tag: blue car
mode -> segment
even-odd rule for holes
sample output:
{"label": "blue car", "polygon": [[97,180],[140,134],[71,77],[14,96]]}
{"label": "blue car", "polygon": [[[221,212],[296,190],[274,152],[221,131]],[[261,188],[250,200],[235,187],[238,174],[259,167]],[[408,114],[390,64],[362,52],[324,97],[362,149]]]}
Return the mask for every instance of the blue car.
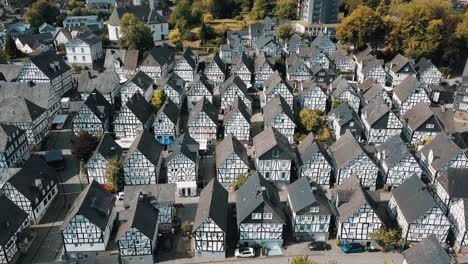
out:
{"label": "blue car", "polygon": [[362,244],[356,243],[349,243],[345,242],[347,243],[342,243],[341,248],[343,252],[347,254],[350,253],[359,253],[364,252],[364,247]]}

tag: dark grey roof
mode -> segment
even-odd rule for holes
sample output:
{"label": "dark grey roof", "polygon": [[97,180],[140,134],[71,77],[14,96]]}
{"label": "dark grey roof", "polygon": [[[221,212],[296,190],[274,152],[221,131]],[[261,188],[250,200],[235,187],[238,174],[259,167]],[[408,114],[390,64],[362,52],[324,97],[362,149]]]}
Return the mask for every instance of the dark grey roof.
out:
{"label": "dark grey roof", "polygon": [[348,55],[343,49],[339,48],[334,52],[334,53],[329,55],[330,60],[336,63],[337,62],[347,57],[350,59],[351,59]]}
{"label": "dark grey roof", "polygon": [[25,133],[25,131],[13,125],[9,125],[1,123],[0,124],[0,152],[4,152],[7,151],[7,147],[9,146],[10,140],[13,137],[14,133],[18,133],[18,135]]}
{"label": "dark grey roof", "polygon": [[450,198],[455,199],[463,198],[464,199],[468,198],[468,180],[467,182],[468,174],[468,168],[453,168],[449,167],[446,171],[443,172],[441,176],[436,179],[444,188],[448,194]]}
{"label": "dark grey roof", "polygon": [[[153,110],[151,106],[141,94],[137,91],[137,92],[133,94],[131,98],[127,101],[126,106],[135,116],[140,122],[141,124],[145,124],[150,120],[153,115]],[[123,114],[123,112],[120,113]]]}
{"label": "dark grey roof", "polygon": [[84,102],[84,106],[85,105],[95,114],[97,118],[101,120],[103,124],[110,114],[111,106],[109,102],[105,99],[103,95],[95,89],[90,94],[86,99]]}
{"label": "dark grey roof", "polygon": [[453,263],[445,250],[440,243],[435,235],[431,234],[420,242],[403,252],[404,259],[407,264],[453,264]]}
{"label": "dark grey roof", "polygon": [[187,46],[183,52],[182,57],[186,60],[190,67],[194,70],[197,68],[197,61],[196,56],[193,52],[192,48],[188,46],[188,48]]}
{"label": "dark grey roof", "polygon": [[165,184],[158,183],[158,184],[133,185],[126,185],[124,188],[125,197],[124,200],[124,204],[130,204],[134,199],[138,198],[141,194],[145,195],[148,200],[152,203],[174,204],[175,202],[176,191],[177,192],[175,183],[171,183]]}
{"label": "dark grey roof", "polygon": [[217,52],[212,59],[210,63],[210,65],[214,64],[215,66],[219,68],[224,75],[228,74],[227,73],[227,67],[223,60],[221,58],[218,52]]}
{"label": "dark grey roof", "polygon": [[329,116],[332,117],[332,116],[338,120],[338,124],[341,126],[353,120],[355,122],[360,123],[360,119],[359,118],[352,108],[351,108],[347,102],[344,102],[330,111]]}
{"label": "dark grey roof", "polygon": [[254,46],[258,49],[260,49],[267,45],[267,44],[271,42],[272,43],[276,45],[277,45],[277,41],[276,43],[274,36],[266,35],[261,35],[260,37],[259,35],[254,43]]}
{"label": "dark grey roof", "polygon": [[283,212],[278,192],[272,183],[267,180],[257,172],[250,176],[237,192],[236,198],[237,218],[238,226],[256,209],[263,204],[269,207],[280,220],[286,225],[286,219]]}
{"label": "dark grey roof", "polygon": [[23,66],[22,65],[10,64],[0,64],[0,81],[5,81],[10,82],[15,80],[18,76]]}
{"label": "dark grey roof", "polygon": [[277,71],[276,71],[268,77],[265,81],[264,84],[264,88],[265,94],[270,94],[276,86],[280,84],[281,83],[283,83],[290,92],[292,93],[293,90],[289,82],[283,78],[279,72]]}
{"label": "dark grey roof", "polygon": [[[288,195],[290,200],[291,206],[291,210],[296,213],[311,205],[321,206],[320,215],[331,214],[331,209],[330,204],[323,191],[317,184],[310,184],[307,177],[302,177],[287,186]],[[322,210],[325,209],[326,211]]]}
{"label": "dark grey roof", "polygon": [[255,58],[254,62],[254,66],[255,72],[258,72],[262,66],[266,63],[268,64],[272,71],[273,71],[274,67],[274,59],[270,57],[267,57],[264,52],[260,52]]}
{"label": "dark grey roof", "polygon": [[332,159],[325,148],[325,146],[319,141],[315,140],[314,136],[311,132],[305,139],[301,141],[297,147],[297,151],[298,155],[297,154],[298,161],[301,166],[305,164],[306,164],[307,161],[311,160],[313,156],[319,153],[324,156],[327,161],[331,166],[332,160]]}
{"label": "dark grey roof", "polygon": [[135,74],[134,74],[128,82],[130,82],[134,84],[138,87],[142,89],[143,91],[147,91],[148,88],[152,86],[154,82],[152,78],[150,77],[145,73],[141,71],[139,71]]}
{"label": "dark grey roof", "polygon": [[424,216],[431,209],[437,206],[437,204],[427,188],[421,180],[415,173],[413,175],[396,188],[392,190],[392,195],[394,199],[404,218],[408,224],[414,223],[418,218]]}
{"label": "dark grey roof", "polygon": [[321,31],[315,38],[312,42],[311,45],[312,46],[319,46],[325,41],[330,41],[331,43],[331,41],[327,34],[323,34]]}
{"label": "dark grey roof", "polygon": [[[67,71],[70,71],[70,67],[65,63],[65,61],[52,50],[49,50],[32,57],[31,56],[29,60],[42,72],[51,80],[61,75]],[[28,71],[29,69],[23,68],[24,71]]]}
{"label": "dark grey roof", "polygon": [[382,154],[382,159],[388,167],[398,164],[402,160],[407,157],[412,155],[408,148],[399,135],[395,135],[390,137],[384,142],[376,147],[377,151]]}
{"label": "dark grey roof", "polygon": [[353,160],[363,154],[368,155],[349,130],[347,130],[330,148],[330,149],[335,160],[336,165],[338,169],[344,168],[346,166]]}
{"label": "dark grey roof", "polygon": [[106,160],[108,160],[116,156],[120,158],[121,157],[123,153],[123,149],[116,143],[111,135],[112,134],[105,133],[96,149],[96,153],[97,152],[103,156]]}
{"label": "dark grey roof", "polygon": [[394,88],[394,94],[398,96],[398,97],[401,101],[405,101],[415,90],[419,88],[420,84],[418,80],[413,75],[409,75],[399,84]]}
{"label": "dark grey roof", "polygon": [[188,86],[189,86],[188,91],[189,91],[199,82],[201,82],[206,89],[208,90],[211,95],[213,95],[214,91],[214,86],[213,84],[207,77],[203,72],[199,72],[199,73],[195,75],[193,80],[190,82]]}
{"label": "dark grey roof", "polygon": [[96,35],[89,31],[83,31],[81,32],[80,32],[73,38],[68,42],[67,41],[66,46],[82,45],[80,44],[83,42],[87,44],[87,45],[91,46],[101,41]]}
{"label": "dark grey roof", "polygon": [[48,110],[39,106],[26,99],[17,97],[13,97],[11,98],[6,98],[0,101],[0,122],[7,123],[15,123],[20,122],[22,123],[31,122],[35,120]]}
{"label": "dark grey roof", "polygon": [[159,161],[162,157],[162,152],[163,148],[158,142],[154,136],[150,132],[145,129],[143,129],[137,136],[134,140],[127,153],[124,163],[126,163],[134,152],[138,150],[141,154],[145,156],[153,165],[157,165]]}
{"label": "dark grey roof", "polygon": [[213,221],[222,231],[227,232],[228,208],[228,193],[224,187],[218,182],[216,178],[213,178],[205,187],[202,191],[198,203],[196,214],[193,225],[193,231],[196,231],[204,222],[207,218],[211,218]]}
{"label": "dark grey roof", "polygon": [[31,81],[25,82],[6,82],[0,81],[0,100],[9,98],[14,97],[19,97],[24,98],[45,109],[48,109],[49,105],[49,95],[53,92],[52,87],[50,83],[36,83]]}
{"label": "dark grey roof", "polygon": [[144,56],[144,57],[142,61],[141,60],[140,66],[161,66],[167,65],[167,67],[175,62],[175,57],[173,51],[169,48],[165,46],[158,46],[151,48]]}
{"label": "dark grey roof", "polygon": [[370,126],[372,126],[376,123],[387,114],[392,114],[391,110],[385,102],[380,97],[376,97],[378,98],[375,98],[365,106],[362,110],[363,118],[365,118]]}
{"label": "dark grey roof", "polygon": [[266,126],[270,126],[275,117],[282,113],[282,112],[286,114],[291,121],[295,124],[295,120],[293,112],[291,108],[283,98],[281,95],[278,95],[269,100],[263,108],[263,115],[264,123]]}
{"label": "dark grey roof", "polygon": [[22,225],[27,218],[28,214],[14,203],[8,199],[4,194],[0,194],[0,209],[3,213],[0,216],[0,247],[6,247],[7,242],[15,235],[18,230]]}
{"label": "dark grey roof", "polygon": [[423,155],[428,158],[431,151],[433,152],[433,159],[431,165],[434,169],[439,170],[443,170],[448,163],[452,160],[454,160],[459,153],[463,151],[457,146],[446,134],[442,133],[437,136],[430,142],[422,148],[418,154]]}
{"label": "dark grey roof", "polygon": [[251,99],[249,95],[248,96],[247,86],[243,80],[237,75],[234,72],[223,84],[223,88],[221,92],[222,95],[226,90],[227,87],[233,84],[247,97],[250,99]]}
{"label": "dark grey roof", "polygon": [[162,113],[164,113],[170,120],[173,124],[177,126],[179,121],[180,112],[178,106],[169,98],[167,98],[163,105],[159,108],[157,113],[156,116],[157,117]]}
{"label": "dark grey roof", "polygon": [[157,85],[160,87],[162,87],[166,85],[170,87],[180,95],[181,94],[185,91],[185,80],[180,77],[177,73],[173,72],[174,73],[171,73],[169,77],[164,79],[160,79],[157,81]]}
{"label": "dark grey roof", "polygon": [[418,60],[418,61],[415,68],[420,74],[425,72],[425,71],[433,66],[435,66],[431,61],[431,60],[424,57],[423,57]]}
{"label": "dark grey roof", "polygon": [[177,143],[170,146],[174,146],[173,145],[186,147],[188,150],[196,155],[198,153],[200,145],[198,141],[191,137],[189,133],[184,133],[178,137],[176,141]]}
{"label": "dark grey roof", "polygon": [[428,104],[424,102],[421,102],[417,104],[404,115],[404,119],[406,123],[407,127],[411,129],[411,131],[414,131],[421,127],[425,122],[433,116],[435,116],[431,110]]}
{"label": "dark grey roof", "polygon": [[[365,101],[368,102],[380,95],[382,92],[386,93],[386,92],[381,84],[377,83],[373,83],[369,88],[362,92],[362,95]],[[360,90],[362,86],[359,86]],[[373,80],[371,79],[366,79],[369,80]]]}
{"label": "dark grey roof", "polygon": [[294,159],[294,154],[287,138],[277,130],[272,127],[267,127],[253,138],[253,144],[255,148],[256,157],[258,158],[274,147],[277,146],[284,151],[288,153],[291,157],[291,159]]}
{"label": "dark grey roof", "polygon": [[248,108],[243,101],[238,95],[234,100],[230,107],[229,111],[225,114],[223,121],[224,124],[229,121],[234,116],[237,111],[239,111],[249,124],[251,124],[251,115],[249,112]]}
{"label": "dark grey roof", "polygon": [[333,88],[332,94],[331,92],[332,97],[337,98],[344,92],[346,91],[350,91],[351,93],[356,94],[356,90],[354,86],[346,79],[342,76],[344,75],[341,75],[333,81],[331,85]]}
{"label": "dark grey roof", "polygon": [[130,13],[137,17],[141,21],[145,23],[152,23],[150,24],[156,23],[158,24],[163,23],[167,23],[166,19],[159,14],[156,9],[150,8],[149,5],[145,5],[133,6],[127,5],[123,7],[115,7],[109,19],[108,24],[114,26],[120,26],[120,21],[125,13]]}
{"label": "dark grey roof", "polygon": [[190,113],[187,124],[189,124],[197,117],[199,113],[204,112],[216,125],[218,122],[218,118],[217,111],[213,104],[207,99],[204,97],[198,101],[195,105]]}
{"label": "dark grey roof", "polygon": [[409,63],[412,67],[410,60],[404,56],[400,54],[397,54],[389,63],[389,68],[392,72],[397,73],[407,64]]}
{"label": "dark grey roof", "polygon": [[228,159],[231,154],[237,155],[248,167],[249,163],[247,152],[245,148],[241,142],[234,136],[230,134],[229,133],[216,147],[216,152],[215,150],[216,160],[216,167],[217,167],[221,166],[224,161]]}
{"label": "dark grey roof", "polygon": [[119,76],[113,71],[106,71],[102,72],[92,71],[83,71],[80,75],[78,83],[78,89],[77,87],[78,92],[83,93],[89,93],[95,89],[104,95],[113,93],[118,87],[120,82]]}
{"label": "dark grey roof", "polygon": [[114,209],[115,197],[97,182],[93,180],[80,194],[75,200],[70,210],[65,218],[61,227],[62,232],[76,215],[80,215],[82,216],[102,230],[105,230]]}
{"label": "dark grey roof", "polygon": [[114,70],[114,66],[115,61],[117,61],[122,64],[123,68],[132,71],[136,69],[138,65],[139,50],[125,50],[107,49],[105,59],[104,66],[106,70]]}
{"label": "dark grey roof", "polygon": [[36,50],[38,48],[42,45],[51,45],[53,41],[53,35],[49,32],[45,32],[47,33],[42,33],[30,35],[22,35],[17,37],[18,40],[24,45],[28,45],[32,50]]}
{"label": "dark grey roof", "polygon": [[153,206],[152,206],[148,200],[142,199],[135,197],[134,200],[129,203],[129,207],[126,207],[124,211],[119,213],[120,226],[116,235],[116,240],[125,240],[125,233],[131,229],[131,228],[135,228],[143,234],[148,238],[152,240],[155,234],[158,230],[157,229],[158,210]]}

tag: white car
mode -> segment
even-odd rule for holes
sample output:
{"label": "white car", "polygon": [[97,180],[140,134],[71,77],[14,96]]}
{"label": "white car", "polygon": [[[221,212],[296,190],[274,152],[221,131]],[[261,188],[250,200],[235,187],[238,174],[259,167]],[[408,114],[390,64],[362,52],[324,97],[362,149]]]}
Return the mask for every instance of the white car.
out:
{"label": "white car", "polygon": [[124,200],[124,192],[119,192],[117,195],[117,199],[120,200]]}
{"label": "white car", "polygon": [[246,248],[240,248],[235,250],[235,257],[244,258],[251,258],[255,257],[255,253],[254,249],[249,247],[244,247]]}

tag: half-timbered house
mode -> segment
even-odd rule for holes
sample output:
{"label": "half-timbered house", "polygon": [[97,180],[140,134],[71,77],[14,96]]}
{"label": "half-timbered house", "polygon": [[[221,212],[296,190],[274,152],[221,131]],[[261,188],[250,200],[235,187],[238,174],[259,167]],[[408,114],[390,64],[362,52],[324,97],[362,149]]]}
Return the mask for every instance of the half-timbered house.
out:
{"label": "half-timbered house", "polygon": [[348,131],[332,145],[330,149],[335,161],[336,177],[336,181],[338,185],[342,184],[346,179],[353,175],[357,176],[361,182],[363,187],[373,189],[375,189],[379,171],[379,167],[374,161],[369,153],[358,142],[351,132]]}
{"label": "half-timbered house", "polygon": [[81,100],[86,100],[93,92],[95,90],[105,97],[107,101],[111,104],[115,103],[115,99],[120,96],[120,80],[118,75],[113,71],[106,71],[102,72],[94,71],[84,71],[79,75],[77,90],[80,94]]}
{"label": "half-timbered house", "polygon": [[223,87],[221,91],[221,110],[227,112],[230,108],[236,98],[239,97],[243,102],[246,106],[250,113],[252,110],[252,104],[253,100],[252,96],[248,94],[247,86],[245,82],[238,76],[234,73],[223,83]]}
{"label": "half-timbered house", "polygon": [[295,53],[297,52],[299,48],[308,46],[309,44],[309,40],[303,38],[296,33],[294,33],[291,38],[284,43],[284,49],[288,54]]}
{"label": "half-timbered house", "polygon": [[377,82],[382,85],[385,85],[386,81],[386,77],[387,73],[385,71],[383,66],[383,62],[375,57],[371,54],[370,55],[370,50],[365,50],[355,55],[357,68],[356,73],[358,82],[362,82],[367,79],[371,79]]}
{"label": "half-timbered house", "polygon": [[199,142],[202,150],[206,149],[208,142],[217,138],[218,118],[217,111],[214,105],[207,99],[203,96],[197,103],[191,111],[188,120],[187,125],[190,136]]}
{"label": "half-timbered house", "polygon": [[347,102],[345,102],[332,109],[329,113],[328,118],[332,128],[335,134],[336,139],[340,139],[346,131],[350,131],[356,139],[360,140],[362,136],[364,129],[360,119],[356,112],[351,108]]}
{"label": "half-timbered house", "polygon": [[330,60],[333,62],[333,66],[336,70],[340,72],[347,73],[353,72],[355,68],[355,64],[351,57],[343,50],[339,47],[333,54],[329,55]]}
{"label": "half-timbered house", "polygon": [[150,101],[153,95],[154,91],[154,83],[153,79],[143,72],[139,71],[134,75],[127,81],[121,85],[121,106],[125,106],[126,104],[132,97],[138,91],[146,100],[146,101]]}
{"label": "half-timbered house", "polygon": [[216,163],[217,178],[219,182],[225,187],[229,187],[239,175],[248,175],[250,168],[248,155],[246,150],[244,146],[237,138],[231,135],[227,135],[216,147],[215,153],[216,159]]}
{"label": "half-timbered house", "polygon": [[430,235],[418,243],[403,252],[403,264],[417,264],[421,263],[448,264],[454,264],[454,262],[449,256],[446,250],[439,241],[435,235]]}
{"label": "half-timbered house", "polygon": [[233,57],[233,65],[231,68],[231,74],[235,74],[244,82],[246,86],[250,87],[252,84],[254,73],[254,61],[245,53],[241,53],[243,54],[239,56],[237,55]]}
{"label": "half-timbered house", "polygon": [[294,98],[293,89],[290,83],[285,79],[281,75],[278,71],[276,71],[264,81],[264,88],[263,92],[260,96],[261,104],[262,107],[270,100],[276,96],[281,95],[285,101],[290,107],[292,109],[294,105]]}
{"label": "half-timbered house", "polygon": [[299,177],[304,177],[308,178],[310,182],[314,182],[320,185],[324,188],[328,188],[330,187],[333,165],[333,161],[331,156],[323,144],[315,139],[311,132],[305,139],[300,142],[297,148],[297,166]]}
{"label": "half-timbered house", "polygon": [[290,182],[290,178],[292,166],[295,160],[295,156],[293,151],[287,138],[273,127],[266,128],[253,138],[253,142],[255,150],[255,166],[257,171],[263,175],[264,175],[265,179],[274,183],[279,186],[287,184]]}
{"label": "half-timbered house", "polygon": [[297,54],[305,63],[309,68],[311,68],[315,65],[319,65],[326,69],[330,68],[331,61],[330,60],[326,54],[322,50],[315,46],[311,46],[313,47],[302,47],[298,49]]}
{"label": "half-timbered house", "polygon": [[412,62],[407,58],[401,54],[397,54],[391,61],[386,64],[386,67],[389,74],[390,79],[389,81],[394,88],[397,85],[409,75],[416,76],[417,74]]}
{"label": "half-timbered house", "polygon": [[288,194],[288,205],[292,212],[292,223],[294,236],[297,241],[309,241],[311,240],[324,241],[328,240],[332,216],[332,210],[331,205],[320,186],[313,182],[309,183],[309,179],[305,177],[302,177],[293,183],[287,186]]}
{"label": "half-timbered house", "polygon": [[28,219],[31,224],[38,224],[57,195],[58,191],[58,181],[57,172],[48,166],[44,160],[37,156],[33,156],[27,161],[26,161],[22,168],[11,173],[0,186],[0,193],[2,193],[29,215]]}
{"label": "half-timbered house", "polygon": [[252,45],[255,50],[255,52],[257,55],[263,52],[268,56],[277,57],[281,52],[281,48],[278,42],[275,37],[276,36],[270,35],[262,35],[257,37],[257,38],[254,42],[253,40],[253,45]]}
{"label": "half-timbered house", "polygon": [[83,131],[87,132],[94,135],[102,134],[109,129],[111,106],[109,102],[105,99],[103,95],[96,90],[92,90],[94,91],[89,95],[81,106],[78,113],[72,121],[73,129],[74,134],[76,135]]}
{"label": "half-timbered house", "polygon": [[172,70],[175,65],[175,59],[173,51],[168,47],[164,45],[158,46],[152,48],[144,54],[142,59],[139,65],[139,69],[155,80],[167,77]]}
{"label": "half-timbered house", "polygon": [[139,132],[145,129],[149,129],[153,125],[154,117],[153,110],[149,102],[137,91],[127,102],[123,108],[120,111],[115,118],[114,123],[114,131],[117,138],[135,138]]}
{"label": "half-timbered house", "polygon": [[329,68],[325,68],[320,65],[313,65],[310,69],[313,76],[317,83],[324,85],[328,85],[333,82],[336,78],[336,73],[333,69]]}
{"label": "half-timbered house", "polygon": [[267,56],[264,52],[260,52],[262,53],[256,55],[254,62],[254,68],[255,72],[254,81],[254,86],[257,87],[263,87],[264,82],[274,73],[274,64],[275,66],[274,58]]}
{"label": "half-timbered house", "polygon": [[325,53],[329,55],[333,54],[336,50],[336,46],[331,40],[328,35],[321,33],[312,41],[311,46],[313,46],[317,47]]}
{"label": "half-timbered house", "polygon": [[[183,78],[182,78],[176,73],[171,73],[168,78],[162,79],[161,81],[157,83],[161,90],[165,93],[168,98],[180,108],[182,108],[183,103],[185,102],[186,92],[185,88],[186,82]],[[193,76],[192,79],[193,81]]]}
{"label": "half-timbered house", "polygon": [[377,206],[376,202],[370,192],[365,190],[357,177],[354,174],[344,181],[342,185],[338,186],[334,191],[333,201],[336,208],[337,216],[336,220],[337,230],[337,238],[342,242],[354,242],[371,244],[371,239],[369,234],[377,231],[386,224],[384,216]]}
{"label": "half-timbered house", "polygon": [[300,82],[306,80],[311,80],[313,77],[309,67],[304,60],[300,58],[297,54],[293,53],[286,58],[286,76],[288,80]]}
{"label": "half-timbered house", "polygon": [[224,82],[227,76],[227,66],[220,57],[218,52],[215,55],[210,62],[209,62],[204,70],[204,72],[206,76],[210,81],[216,85],[220,85],[219,84]]}
{"label": "half-timbered house", "polygon": [[402,81],[394,88],[392,97],[394,104],[398,110],[401,116],[403,116],[417,104],[421,102],[425,103],[430,104],[430,100],[426,93],[425,89],[421,85],[415,76],[410,75]]}
{"label": "half-timbered house", "polygon": [[4,124],[0,123],[0,168],[4,168],[19,167],[24,161],[28,159],[30,155],[30,151],[26,134],[26,131],[16,126]]}
{"label": "half-timbered house", "polygon": [[162,147],[150,132],[145,129],[140,131],[130,147],[123,162],[123,170],[125,185],[130,185],[153,184],[159,183],[159,178],[162,159]]}
{"label": "half-timbered house", "polygon": [[399,118],[397,117],[383,100],[379,98],[375,98],[375,99],[368,103],[362,110],[361,119],[365,129],[366,137],[368,143],[378,144],[386,142],[388,138],[394,135],[400,135],[403,125]]}
{"label": "half-timbered house", "polygon": [[434,182],[439,175],[448,168],[468,168],[468,159],[464,151],[449,137],[445,134],[441,133],[428,143],[417,153],[420,160],[420,163],[429,181]]}
{"label": "half-timbered house", "polygon": [[382,85],[377,83],[370,79],[369,79],[358,85],[358,89],[362,96],[363,102],[365,104],[367,104],[373,100],[377,98],[379,98],[382,100],[391,108],[393,104],[391,98],[387,92]]}
{"label": "half-timbered house", "polygon": [[228,193],[218,181],[214,177],[205,187],[201,192],[193,226],[193,231],[195,238],[194,243],[196,256],[214,258],[224,258],[226,254],[227,242],[228,218]]}
{"label": "half-timbered house", "polygon": [[330,86],[331,90],[331,95],[332,99],[338,99],[342,101],[347,102],[348,104],[354,111],[357,115],[359,112],[361,103],[361,99],[357,91],[357,86],[353,83],[351,83],[342,76],[344,75],[340,75],[339,77],[332,82]]}
{"label": "half-timbered house", "polygon": [[99,252],[105,251],[110,237],[116,216],[115,203],[115,199],[114,195],[107,191],[95,181],[92,181],[80,194],[75,200],[70,210],[66,216],[60,229],[63,241],[65,254],[68,260],[73,261],[85,258],[92,259]]}
{"label": "half-timbered house", "polygon": [[294,137],[294,133],[296,126],[294,115],[293,111],[281,95],[278,95],[267,102],[267,104],[263,108],[263,116],[264,124],[265,128],[272,127],[281,133],[287,138],[290,143],[293,143]]}
{"label": "half-timbered house", "polygon": [[431,61],[431,60],[423,57],[416,63],[415,68],[418,74],[419,81],[423,84],[434,85],[439,85],[441,81],[442,77],[442,74],[438,69]]}
{"label": "half-timbered house", "polygon": [[413,175],[402,183],[399,187],[392,190],[392,197],[389,203],[390,212],[397,221],[402,230],[402,236],[405,244],[409,242],[418,242],[432,234],[435,235],[440,242],[445,242],[450,228],[450,222],[431,194],[428,189],[417,175]]}
{"label": "half-timbered house", "polygon": [[87,162],[86,166],[87,170],[87,175],[90,181],[92,180],[96,181],[100,184],[107,184],[106,172],[107,164],[109,160],[116,158],[120,160],[122,158],[123,150],[114,140],[111,134],[107,133],[102,136],[102,138],[100,142],[96,149]]}
{"label": "half-timbered house", "polygon": [[421,102],[417,104],[403,116],[405,123],[403,133],[408,141],[413,145],[420,144],[424,143],[432,139],[444,131],[443,127],[439,121],[437,117],[432,111],[428,104]]}
{"label": "half-timbered house", "polygon": [[0,214],[0,263],[4,264],[15,263],[21,251],[20,247],[25,247],[24,241],[20,240],[23,236],[23,231],[29,229],[28,214],[4,195],[0,195],[0,210],[5,213]]}
{"label": "half-timbered house", "polygon": [[421,176],[422,170],[415,158],[401,138],[400,135],[395,135],[388,138],[387,141],[376,147],[377,152],[376,156],[379,161],[385,180],[385,184],[389,187],[395,187],[399,185],[414,174]]}
{"label": "half-timbered house", "polygon": [[194,54],[193,50],[189,47],[186,47],[181,56],[180,57],[176,57],[176,62],[174,68],[174,72],[181,77],[184,81],[188,83],[192,81],[196,72],[198,64],[198,55]]}
{"label": "half-timbered house", "polygon": [[187,107],[190,111],[202,98],[204,98],[213,104],[213,98],[214,88],[213,81],[212,83],[202,71],[194,77],[193,81],[188,84],[188,89],[186,93],[187,95]]}
{"label": "half-timbered house", "polygon": [[143,195],[135,197],[122,212],[119,212],[119,227],[116,235],[116,239],[118,246],[119,257],[122,264],[138,263],[145,264],[150,264],[154,263],[154,254],[156,251],[158,236],[158,210],[150,202],[144,194]]}
{"label": "half-timbered house", "polygon": [[326,91],[319,85],[313,80],[307,80],[300,83],[301,91],[300,99],[302,108],[305,108],[315,110],[320,110],[325,112],[327,105],[328,99],[328,95]]}
{"label": "half-timbered house", "polygon": [[237,97],[230,106],[229,111],[225,115],[223,120],[224,136],[232,135],[236,137],[239,141],[249,141],[252,127],[250,110],[244,103],[240,97]]}
{"label": "half-timbered house", "polygon": [[236,205],[237,219],[237,223],[240,236],[239,241],[240,246],[245,247],[262,247],[266,249],[269,255],[275,255],[282,254],[281,249],[283,242],[283,228],[286,223],[286,219],[281,205],[278,192],[271,182],[265,179],[260,173],[256,172],[243,184],[237,192]]}
{"label": "half-timbered house", "polygon": [[118,75],[121,81],[122,82],[126,81],[129,77],[129,76],[133,76],[136,72],[138,66],[139,50],[125,50],[107,49],[105,58],[104,63],[104,67],[108,70],[115,71]]}
{"label": "half-timbered house", "polygon": [[152,124],[155,136],[159,143],[163,145],[167,145],[171,144],[176,140],[179,130],[179,123],[180,111],[176,104],[174,104],[170,98],[167,98],[163,105],[159,108],[154,120],[153,124]]}

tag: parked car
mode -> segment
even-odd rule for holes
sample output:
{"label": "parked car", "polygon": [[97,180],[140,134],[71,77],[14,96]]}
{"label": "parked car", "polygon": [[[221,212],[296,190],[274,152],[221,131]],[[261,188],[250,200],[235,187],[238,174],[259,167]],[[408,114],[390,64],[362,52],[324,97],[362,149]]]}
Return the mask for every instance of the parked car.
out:
{"label": "parked car", "polygon": [[243,258],[250,258],[255,257],[255,252],[253,248],[247,247],[246,248],[242,248],[236,249],[234,254],[236,257]]}
{"label": "parked car", "polygon": [[120,200],[124,200],[124,192],[119,192],[117,195],[117,199]]}
{"label": "parked car", "polygon": [[365,251],[364,247],[362,244],[356,243],[342,243],[341,248],[343,252],[347,254],[350,253],[360,253]]}
{"label": "parked car", "polygon": [[329,245],[324,241],[312,241],[314,242],[310,242],[308,245],[309,250],[314,251],[320,251],[327,250],[329,249]]}

